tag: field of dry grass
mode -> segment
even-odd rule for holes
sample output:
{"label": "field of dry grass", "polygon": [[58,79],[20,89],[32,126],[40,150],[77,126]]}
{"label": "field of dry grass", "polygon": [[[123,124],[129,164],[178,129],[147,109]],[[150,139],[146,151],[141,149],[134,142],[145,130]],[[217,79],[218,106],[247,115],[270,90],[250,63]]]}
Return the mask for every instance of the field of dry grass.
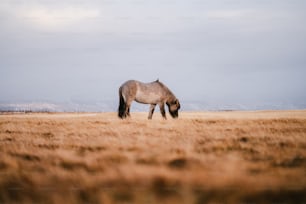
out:
{"label": "field of dry grass", "polygon": [[131,113],[133,118],[126,120],[117,119],[116,113],[98,113],[68,114],[64,113],[48,114],[0,114],[0,203],[196,203],[306,203],[306,111],[260,111],[258,112],[197,112],[181,113],[178,120],[163,120],[157,112],[151,121],[147,120],[147,113]]}

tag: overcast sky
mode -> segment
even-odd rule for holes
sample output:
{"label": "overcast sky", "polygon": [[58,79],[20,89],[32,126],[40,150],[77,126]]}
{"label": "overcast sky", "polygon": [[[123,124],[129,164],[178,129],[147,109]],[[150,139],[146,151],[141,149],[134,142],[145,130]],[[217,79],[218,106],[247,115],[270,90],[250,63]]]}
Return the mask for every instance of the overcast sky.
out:
{"label": "overcast sky", "polygon": [[215,101],[225,103],[277,103],[306,104],[306,0],[300,0],[169,0],[0,0],[0,101],[55,101],[60,102],[75,101],[90,101],[117,100],[119,86],[128,79],[137,79],[148,83],[159,78],[182,100]]}

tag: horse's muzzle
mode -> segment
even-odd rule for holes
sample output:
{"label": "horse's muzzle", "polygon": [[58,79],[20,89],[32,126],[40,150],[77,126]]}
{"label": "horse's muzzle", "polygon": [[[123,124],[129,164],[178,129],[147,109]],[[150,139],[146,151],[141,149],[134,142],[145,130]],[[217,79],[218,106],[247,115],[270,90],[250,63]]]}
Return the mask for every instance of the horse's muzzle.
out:
{"label": "horse's muzzle", "polygon": [[177,119],[178,117],[178,111],[174,111],[176,112],[170,112],[170,115],[173,117],[171,118]]}

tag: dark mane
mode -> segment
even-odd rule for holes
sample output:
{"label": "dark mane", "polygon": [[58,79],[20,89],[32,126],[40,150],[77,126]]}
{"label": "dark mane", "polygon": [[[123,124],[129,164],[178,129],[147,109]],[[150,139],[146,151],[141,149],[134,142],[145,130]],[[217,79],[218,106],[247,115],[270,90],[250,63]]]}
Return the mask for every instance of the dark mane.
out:
{"label": "dark mane", "polygon": [[172,99],[176,98],[174,94],[172,93],[170,89],[161,82],[159,80],[158,78],[155,82],[159,84],[165,91],[166,89],[166,91],[170,98],[171,95],[171,98],[174,98]]}
{"label": "dark mane", "polygon": [[155,83],[157,83],[162,87],[165,89],[168,89],[163,83],[158,80],[156,80]]}

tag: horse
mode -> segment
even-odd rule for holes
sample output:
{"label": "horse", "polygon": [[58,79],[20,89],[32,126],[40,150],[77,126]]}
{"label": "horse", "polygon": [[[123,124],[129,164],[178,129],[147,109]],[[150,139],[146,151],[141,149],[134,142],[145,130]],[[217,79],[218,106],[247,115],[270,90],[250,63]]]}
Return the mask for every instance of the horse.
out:
{"label": "horse", "polygon": [[149,121],[152,118],[154,111],[156,105],[159,105],[160,111],[163,118],[167,120],[164,105],[167,104],[170,115],[174,118],[178,118],[178,110],[180,109],[180,105],[179,101],[176,97],[170,90],[170,89],[157,79],[157,80],[149,83],[145,83],[135,80],[131,80],[127,81],[120,86],[119,91],[119,98],[118,117],[122,119],[130,117],[130,107],[132,102],[135,101],[139,103],[146,104],[150,104],[150,108],[148,117]]}

